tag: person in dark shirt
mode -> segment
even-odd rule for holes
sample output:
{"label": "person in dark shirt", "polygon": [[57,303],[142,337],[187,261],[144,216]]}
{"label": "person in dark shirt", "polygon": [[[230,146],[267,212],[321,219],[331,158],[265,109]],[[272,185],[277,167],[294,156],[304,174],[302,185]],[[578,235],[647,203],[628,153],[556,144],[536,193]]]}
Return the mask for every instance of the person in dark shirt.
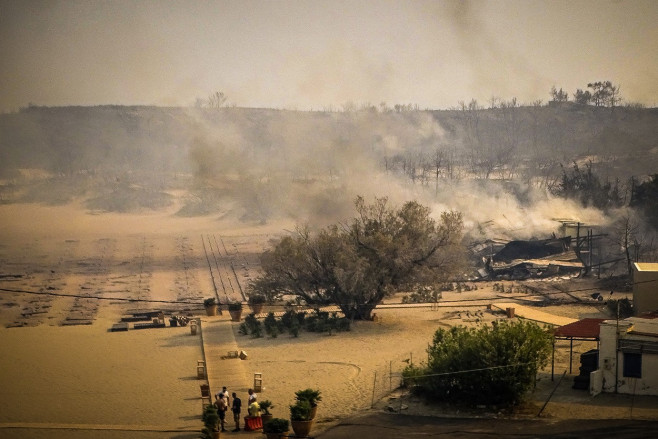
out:
{"label": "person in dark shirt", "polygon": [[241,403],[241,399],[237,397],[237,396],[236,392],[232,393],[232,410],[236,427],[233,431],[236,432],[240,431],[240,423]]}

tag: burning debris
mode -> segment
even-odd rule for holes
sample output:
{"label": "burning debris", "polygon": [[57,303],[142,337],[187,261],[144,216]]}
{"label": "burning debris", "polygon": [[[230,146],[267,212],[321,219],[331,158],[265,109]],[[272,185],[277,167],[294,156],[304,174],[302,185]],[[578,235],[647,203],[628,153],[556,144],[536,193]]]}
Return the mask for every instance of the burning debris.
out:
{"label": "burning debris", "polygon": [[[485,266],[477,271],[483,279],[511,279],[518,280],[533,277],[545,277],[569,274],[580,274],[585,270],[585,266],[571,246],[572,237],[554,238],[549,239],[524,241],[520,240],[510,241],[493,253],[496,246],[500,247],[500,243],[489,242],[486,246],[479,245],[474,247],[474,251],[479,252]],[[483,254],[488,251],[489,255]]]}

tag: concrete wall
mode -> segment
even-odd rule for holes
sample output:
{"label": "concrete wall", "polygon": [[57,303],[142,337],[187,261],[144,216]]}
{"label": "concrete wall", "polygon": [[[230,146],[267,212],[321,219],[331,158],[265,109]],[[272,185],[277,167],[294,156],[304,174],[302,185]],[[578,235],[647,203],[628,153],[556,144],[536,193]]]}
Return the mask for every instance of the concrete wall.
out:
{"label": "concrete wall", "polygon": [[658,263],[633,263],[633,303],[636,316],[646,312],[658,311]]}
{"label": "concrete wall", "polygon": [[648,337],[627,332],[633,325],[629,322],[620,320],[618,330],[616,320],[609,320],[601,323],[600,333],[599,368],[601,372],[600,389],[597,388],[599,380],[591,385],[590,393],[595,394],[599,391],[643,395],[658,395],[658,354],[642,353],[641,378],[624,377],[624,351],[617,352],[617,329],[621,339],[628,340],[639,340],[656,341],[656,337]]}

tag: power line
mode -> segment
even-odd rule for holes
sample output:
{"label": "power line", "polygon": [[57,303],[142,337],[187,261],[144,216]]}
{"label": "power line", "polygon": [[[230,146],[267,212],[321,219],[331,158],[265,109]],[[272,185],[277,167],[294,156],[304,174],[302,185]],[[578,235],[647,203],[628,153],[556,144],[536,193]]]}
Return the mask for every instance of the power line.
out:
{"label": "power line", "polygon": [[200,302],[181,301],[167,300],[143,299],[137,299],[121,297],[109,297],[95,296],[76,294],[71,294],[57,293],[49,291],[32,291],[17,289],[0,288],[0,291],[36,295],[43,295],[59,297],[76,298],[119,301],[134,302],[144,302],[161,303],[178,304],[199,305],[203,304]]}
{"label": "power line", "polygon": [[417,375],[406,377],[408,379],[412,379],[431,377],[451,375],[489,370],[507,368],[523,366],[527,365],[536,364],[536,362],[527,362],[523,363],[518,363],[507,365],[493,366],[482,368],[464,370],[438,373],[422,375]]}
{"label": "power line", "polygon": [[[137,299],[121,297],[107,297],[86,295],[57,293],[50,291],[33,291],[18,289],[0,288],[0,291],[25,294],[38,295],[42,295],[58,297],[79,298],[89,299],[119,301],[135,302],[175,304],[198,305],[203,305],[202,302],[167,300],[145,299]],[[571,290],[542,293],[528,294],[519,294],[502,297],[489,297],[453,300],[442,300],[438,302],[410,303],[397,302],[384,304],[387,305],[404,305],[404,308],[408,308],[425,307],[429,304],[461,303],[466,302],[502,301],[536,295],[544,296],[600,290],[604,288],[591,287]],[[658,278],[654,280],[649,280],[634,282],[630,286],[648,283],[658,282]],[[340,306],[343,304],[329,303],[321,306]],[[275,307],[285,307],[288,305],[282,304],[269,305]],[[311,303],[308,307],[314,307]]]}

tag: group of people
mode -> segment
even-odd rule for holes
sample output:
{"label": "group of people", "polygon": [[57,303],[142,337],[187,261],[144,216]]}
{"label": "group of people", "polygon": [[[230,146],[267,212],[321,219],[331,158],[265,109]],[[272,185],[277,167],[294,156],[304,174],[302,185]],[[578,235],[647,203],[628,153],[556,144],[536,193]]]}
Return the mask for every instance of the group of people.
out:
{"label": "group of people", "polygon": [[[224,386],[221,391],[215,394],[215,400],[214,404],[217,409],[220,420],[221,431],[226,433],[225,424],[226,413],[230,405],[235,424],[234,432],[240,431],[240,418],[242,405],[242,401],[234,391],[230,397],[226,386]],[[257,399],[257,395],[252,389],[248,389],[248,404],[247,409],[250,417],[255,417],[260,416],[260,408]]]}

